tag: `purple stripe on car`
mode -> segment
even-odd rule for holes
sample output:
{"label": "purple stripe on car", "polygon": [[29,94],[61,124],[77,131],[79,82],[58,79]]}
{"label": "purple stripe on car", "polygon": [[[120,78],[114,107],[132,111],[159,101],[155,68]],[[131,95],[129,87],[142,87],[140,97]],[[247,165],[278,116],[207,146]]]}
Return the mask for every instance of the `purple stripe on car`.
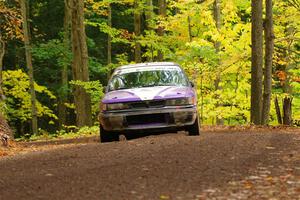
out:
{"label": "purple stripe on car", "polygon": [[171,86],[167,88],[166,88],[158,93],[158,95],[153,98],[156,100],[165,99],[182,98],[192,97],[195,96],[194,90],[188,87],[181,87],[175,86]]}
{"label": "purple stripe on car", "polygon": [[132,92],[126,91],[122,91],[118,90],[120,91],[113,91],[106,94],[104,100],[103,98],[102,103],[106,103],[104,104],[111,103],[121,103],[126,102],[141,101],[141,99],[136,95]]}
{"label": "purple stripe on car", "polygon": [[[166,99],[183,98],[194,97],[195,93],[193,89],[188,87],[176,86],[170,86],[164,87],[159,86],[151,88],[144,89],[138,88],[126,90],[122,90],[112,91],[106,94],[104,99],[103,99],[102,103],[121,103],[138,101],[147,100],[159,100]],[[141,99],[141,95],[142,95],[144,99]],[[158,91],[153,94],[153,91]]]}

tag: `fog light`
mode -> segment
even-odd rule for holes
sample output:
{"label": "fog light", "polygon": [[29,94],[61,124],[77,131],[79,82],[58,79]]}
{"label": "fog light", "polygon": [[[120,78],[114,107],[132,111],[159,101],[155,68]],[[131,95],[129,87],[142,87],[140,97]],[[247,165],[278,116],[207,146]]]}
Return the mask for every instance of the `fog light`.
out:
{"label": "fog light", "polygon": [[110,115],[109,120],[113,129],[123,127],[123,117],[121,116],[111,116]]}
{"label": "fog light", "polygon": [[174,121],[176,125],[185,123],[187,119],[188,115],[188,113],[186,112],[177,112],[173,114],[174,120]]}

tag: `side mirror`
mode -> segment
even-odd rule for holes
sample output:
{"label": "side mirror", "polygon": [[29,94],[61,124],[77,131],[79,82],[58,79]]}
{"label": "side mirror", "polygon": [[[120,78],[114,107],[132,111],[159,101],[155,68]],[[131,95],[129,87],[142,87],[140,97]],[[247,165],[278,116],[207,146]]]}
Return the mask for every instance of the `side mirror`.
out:
{"label": "side mirror", "polygon": [[190,80],[190,84],[193,89],[195,86],[195,84],[191,81]]}
{"label": "side mirror", "polygon": [[104,94],[105,94],[107,90],[107,86],[103,86],[102,90]]}

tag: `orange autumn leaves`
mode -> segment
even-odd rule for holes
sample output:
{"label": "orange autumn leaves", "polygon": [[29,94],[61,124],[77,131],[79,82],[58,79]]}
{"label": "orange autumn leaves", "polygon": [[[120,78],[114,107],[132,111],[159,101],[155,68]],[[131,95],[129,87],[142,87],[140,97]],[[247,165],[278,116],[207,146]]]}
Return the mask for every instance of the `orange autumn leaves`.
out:
{"label": "orange autumn leaves", "polygon": [[22,21],[21,17],[19,13],[15,8],[11,8],[7,6],[6,6],[4,2],[0,1],[0,27],[1,33],[3,38],[10,39],[15,38],[22,39],[23,37],[21,26]]}
{"label": "orange autumn leaves", "polygon": [[[285,71],[279,70],[277,71],[275,72],[277,73],[275,73],[280,82],[281,85],[285,85],[284,84],[287,78],[287,73]],[[292,77],[292,81],[295,82],[296,82],[300,83],[300,77]]]}

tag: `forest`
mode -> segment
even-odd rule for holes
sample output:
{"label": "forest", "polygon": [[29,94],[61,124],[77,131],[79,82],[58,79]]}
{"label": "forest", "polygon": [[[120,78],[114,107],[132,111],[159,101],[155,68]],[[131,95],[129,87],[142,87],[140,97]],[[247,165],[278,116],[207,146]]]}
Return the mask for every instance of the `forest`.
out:
{"label": "forest", "polygon": [[9,126],[13,130],[15,138],[28,137],[35,135],[63,134],[71,130],[77,130],[81,127],[98,127],[99,103],[103,95],[103,90],[114,68],[130,63],[170,61],[180,64],[194,83],[197,90],[201,124],[206,125],[280,125],[300,125],[300,0],[225,0],[71,0],[0,0],[0,118],[2,125]]}

